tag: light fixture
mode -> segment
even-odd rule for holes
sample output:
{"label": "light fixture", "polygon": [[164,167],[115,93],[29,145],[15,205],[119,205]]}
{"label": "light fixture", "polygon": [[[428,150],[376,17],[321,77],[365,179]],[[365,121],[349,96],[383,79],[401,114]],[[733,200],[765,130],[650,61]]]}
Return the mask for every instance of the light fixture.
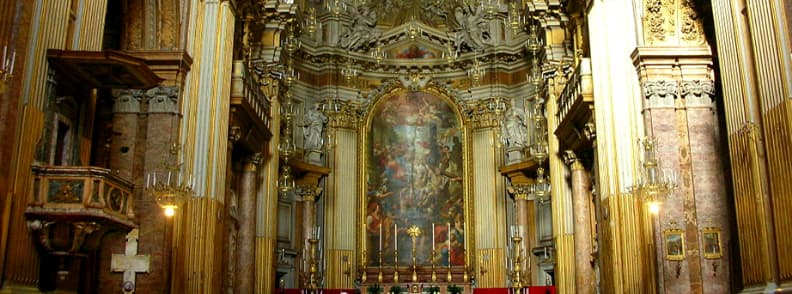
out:
{"label": "light fixture", "polygon": [[[656,154],[656,140],[649,138],[645,138],[639,142],[642,145],[644,158],[639,179],[636,184],[628,188],[633,193],[638,194],[647,204],[656,203],[661,200],[662,196],[666,195],[676,188],[677,174],[670,170],[665,171],[660,169],[658,160]],[[657,210],[659,211],[659,204],[655,204]]]}
{"label": "light fixture", "polygon": [[533,143],[529,148],[529,153],[533,160],[541,164],[548,158],[547,119],[544,110],[544,100],[537,95],[537,98],[534,103],[534,109],[531,115],[532,116],[533,136],[534,136]]}
{"label": "light fixture", "polygon": [[415,41],[419,38],[420,38],[422,33],[422,29],[418,25],[415,20],[416,19],[412,18],[405,28],[405,32],[411,41]]}
{"label": "light fixture", "polygon": [[375,48],[370,54],[377,64],[378,65],[380,65],[383,60],[387,58],[387,52],[385,52],[380,44],[378,44]]}
{"label": "light fixture", "polygon": [[453,45],[452,41],[448,41],[446,44],[446,48],[445,49],[442,53],[442,58],[444,59],[450,64],[455,62],[458,56],[458,53]]}
{"label": "light fixture", "polygon": [[660,211],[662,203],[658,201],[652,201],[648,202],[648,209],[651,215],[658,215]]}
{"label": "light fixture", "polygon": [[345,1],[339,0],[331,0],[327,2],[326,8],[328,12],[329,13],[334,17],[339,17],[346,9],[346,5]]}
{"label": "light fixture", "polygon": [[192,176],[184,177],[180,170],[175,171],[161,172],[155,172],[149,173],[146,177],[145,191],[153,196],[157,204],[164,210],[164,214],[168,217],[174,216],[176,210],[183,202],[194,194],[193,189],[195,185],[195,180]]}
{"label": "light fixture", "polygon": [[516,35],[522,30],[525,23],[525,18],[522,14],[517,1],[514,1],[509,4],[509,8],[508,13],[506,20],[506,24],[512,31],[513,35]]}
{"label": "light fixture", "polygon": [[485,18],[491,19],[496,17],[496,16],[500,9],[501,1],[499,0],[481,0],[480,5],[482,10],[483,9],[485,13]]}
{"label": "light fixture", "polygon": [[473,86],[478,86],[480,81],[484,77],[485,73],[486,70],[482,67],[478,59],[478,57],[474,57],[473,63],[470,69],[467,70],[467,76],[470,78],[472,87]]}
{"label": "light fixture", "polygon": [[541,203],[545,203],[550,200],[551,192],[550,194],[551,187],[550,183],[547,177],[546,177],[544,168],[540,167],[536,169],[537,175],[534,183],[532,187],[532,192],[535,197],[535,199]]}
{"label": "light fixture", "polygon": [[304,21],[304,26],[307,33],[311,34],[315,33],[319,25],[318,24],[316,13],[316,9],[313,7],[311,7],[307,9],[306,14]]}
{"label": "light fixture", "polygon": [[359,71],[355,68],[353,68],[352,63],[352,59],[348,57],[345,67],[341,70],[341,74],[342,74],[348,86],[353,86],[354,84],[353,83],[356,78],[359,74]]}
{"label": "light fixture", "polygon": [[9,55],[7,46],[4,46],[3,50],[2,59],[0,59],[0,78],[3,81],[7,81],[13,77],[13,73],[15,61],[15,52],[13,48]]}

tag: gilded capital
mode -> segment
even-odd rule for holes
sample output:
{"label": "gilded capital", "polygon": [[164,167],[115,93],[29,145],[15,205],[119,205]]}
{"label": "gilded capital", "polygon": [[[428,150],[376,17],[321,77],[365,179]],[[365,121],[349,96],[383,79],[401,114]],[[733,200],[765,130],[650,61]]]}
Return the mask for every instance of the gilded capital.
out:
{"label": "gilded capital", "polygon": [[507,190],[513,197],[515,201],[526,200],[534,200],[535,198],[532,194],[532,184],[514,184],[507,188]]}
{"label": "gilded capital", "polygon": [[245,165],[244,170],[247,172],[255,172],[262,159],[262,153],[258,152],[251,155],[247,158],[245,160]]}
{"label": "gilded capital", "polygon": [[304,201],[311,202],[315,202],[322,193],[322,189],[314,185],[299,185],[295,187],[294,192],[300,198]]}

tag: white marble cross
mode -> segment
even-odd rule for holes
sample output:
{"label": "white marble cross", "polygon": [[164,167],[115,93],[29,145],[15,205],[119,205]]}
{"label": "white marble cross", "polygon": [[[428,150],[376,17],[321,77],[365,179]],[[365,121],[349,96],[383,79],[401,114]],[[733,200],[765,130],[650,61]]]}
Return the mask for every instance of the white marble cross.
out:
{"label": "white marble cross", "polygon": [[138,247],[139,229],[134,229],[127,234],[125,254],[113,254],[111,261],[111,272],[123,272],[124,281],[121,289],[127,294],[136,292],[135,277],[136,273],[148,272],[150,265],[150,255],[137,255]]}

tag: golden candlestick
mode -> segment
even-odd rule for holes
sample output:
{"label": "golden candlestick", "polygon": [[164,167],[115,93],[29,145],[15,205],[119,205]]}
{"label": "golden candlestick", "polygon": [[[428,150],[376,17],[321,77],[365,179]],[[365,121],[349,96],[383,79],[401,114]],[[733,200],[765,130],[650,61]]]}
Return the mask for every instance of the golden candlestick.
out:
{"label": "golden candlestick", "polygon": [[393,281],[394,283],[398,283],[399,279],[398,264],[398,250],[394,250],[394,268]]}
{"label": "golden candlestick", "polygon": [[435,260],[436,256],[436,250],[433,249],[432,251],[431,262],[432,271],[431,276],[431,280],[433,283],[437,281],[436,268],[436,264]]}
{"label": "golden candlestick", "polygon": [[309,259],[309,266],[308,279],[306,287],[309,291],[313,292],[314,290],[318,289],[317,264],[318,261],[316,257],[316,247],[319,241],[318,239],[312,238],[308,239],[309,243],[309,250],[310,254]]}
{"label": "golden candlestick", "polygon": [[467,250],[464,250],[464,267],[463,282],[466,283],[468,282],[469,278],[469,274],[468,272],[469,268],[468,259]]}
{"label": "golden candlestick", "polygon": [[513,261],[512,282],[513,288],[518,289],[522,289],[522,268],[521,263],[522,265],[521,246],[520,244],[523,238],[516,236],[512,238],[514,250],[514,255],[515,257]]}
{"label": "golden candlestick", "polygon": [[364,283],[367,281],[367,274],[366,270],[367,264],[367,251],[363,249],[362,256],[360,269],[361,273],[361,282]]}
{"label": "golden candlestick", "polygon": [[380,249],[378,256],[379,254],[379,260],[378,273],[378,283],[382,284],[383,282],[383,273],[382,269],[383,261],[383,255],[381,250]]}
{"label": "golden candlestick", "polygon": [[417,260],[416,253],[417,252],[416,247],[417,237],[421,235],[422,233],[421,229],[418,226],[414,225],[409,227],[407,231],[409,236],[411,237],[412,243],[412,279],[413,283],[418,282],[416,267]]}

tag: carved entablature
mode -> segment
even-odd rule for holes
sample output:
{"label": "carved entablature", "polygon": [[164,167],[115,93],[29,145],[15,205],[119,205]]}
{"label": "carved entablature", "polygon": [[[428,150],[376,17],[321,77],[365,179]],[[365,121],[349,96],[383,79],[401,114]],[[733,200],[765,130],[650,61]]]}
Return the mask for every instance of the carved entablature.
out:
{"label": "carved entablature", "polygon": [[710,80],[696,80],[694,81],[684,81],[680,82],[680,94],[685,100],[685,105],[688,107],[711,107],[713,102],[715,91],[714,86],[714,82]]}
{"label": "carved entablature", "polygon": [[500,123],[506,110],[510,108],[510,99],[507,99],[500,97],[491,98],[478,100],[471,100],[462,102],[463,111],[462,112],[464,118],[473,129],[486,128],[500,128]]}
{"label": "carved entablature", "polygon": [[146,96],[148,99],[148,113],[179,113],[179,108],[178,102],[179,94],[179,88],[175,86],[159,86],[146,91]]}
{"label": "carved entablature", "polygon": [[115,97],[113,107],[113,113],[139,113],[142,99],[145,93],[145,90],[133,89],[113,89],[111,94]]}
{"label": "carved entablature", "polygon": [[657,81],[648,81],[643,84],[644,97],[648,100],[644,108],[649,108],[674,107],[674,100],[677,96],[677,81],[655,80]]}

